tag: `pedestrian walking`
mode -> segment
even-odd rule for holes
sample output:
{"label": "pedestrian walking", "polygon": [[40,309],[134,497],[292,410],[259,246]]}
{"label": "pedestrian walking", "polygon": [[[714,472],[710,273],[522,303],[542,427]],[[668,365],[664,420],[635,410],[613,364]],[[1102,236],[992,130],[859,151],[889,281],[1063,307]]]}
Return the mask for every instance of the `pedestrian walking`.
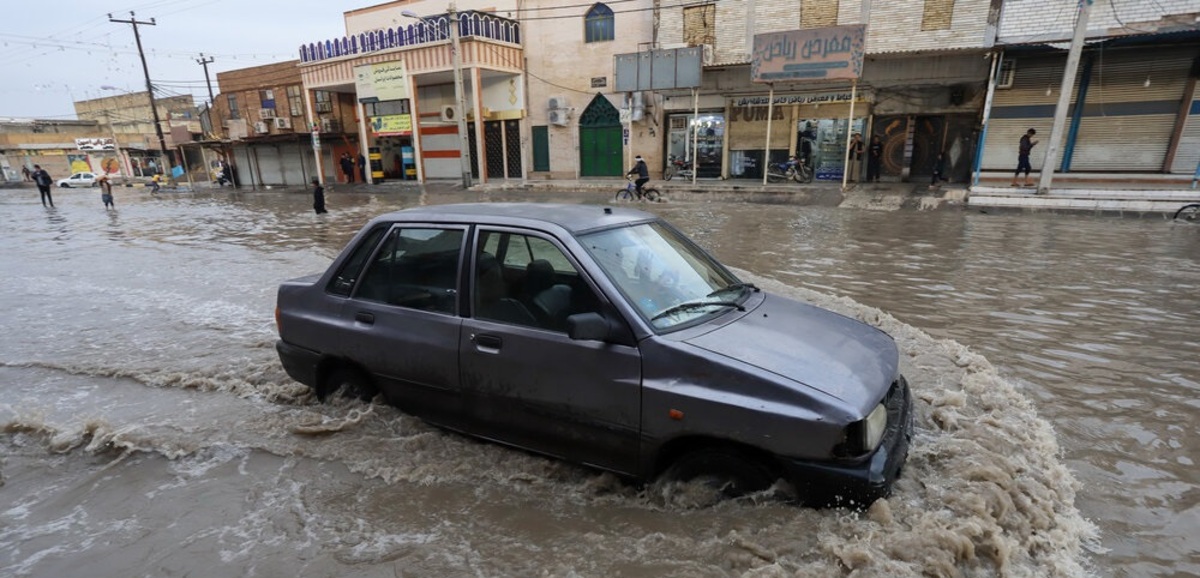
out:
{"label": "pedestrian walking", "polygon": [[862,156],[864,151],[864,144],[860,133],[854,132],[849,147],[849,156],[847,169],[848,173],[848,180],[851,182],[858,182]]}
{"label": "pedestrian walking", "polygon": [[161,175],[157,173],[152,176],[151,182],[151,187],[152,185],[151,193],[156,194],[160,191]]}
{"label": "pedestrian walking", "polygon": [[368,182],[367,175],[367,165],[365,155],[359,154],[357,158],[357,162],[360,173],[361,178],[361,182],[366,183]]}
{"label": "pedestrian walking", "polygon": [[354,183],[355,170],[353,161],[348,153],[343,153],[339,161],[340,167],[346,179],[346,183]]}
{"label": "pedestrian walking", "polygon": [[930,189],[935,189],[940,182],[946,180],[944,176],[945,168],[945,151],[939,151],[936,156],[933,162],[931,183],[929,186]]}
{"label": "pedestrian walking", "polygon": [[325,205],[324,189],[317,177],[313,177],[311,180],[313,187],[313,208],[316,214],[323,214],[327,213]]}
{"label": "pedestrian walking", "polygon": [[34,164],[32,177],[39,190],[43,206],[54,207],[51,191],[52,179],[48,172],[43,169],[38,165]]}
{"label": "pedestrian walking", "polygon": [[870,143],[867,148],[867,168],[866,181],[878,183],[880,178],[881,164],[883,151],[883,147],[880,135],[873,135]]}
{"label": "pedestrian walking", "polygon": [[107,174],[101,174],[97,183],[101,191],[101,198],[106,210],[115,210],[115,206],[112,191],[112,185]]}
{"label": "pedestrian walking", "polygon": [[1030,161],[1030,155],[1032,148],[1039,142],[1031,137],[1037,134],[1035,128],[1030,128],[1021,138],[1019,142],[1018,164],[1011,185],[1014,187],[1018,186],[1018,177],[1023,169],[1025,176],[1024,186],[1031,187],[1035,185],[1030,181],[1031,164]]}

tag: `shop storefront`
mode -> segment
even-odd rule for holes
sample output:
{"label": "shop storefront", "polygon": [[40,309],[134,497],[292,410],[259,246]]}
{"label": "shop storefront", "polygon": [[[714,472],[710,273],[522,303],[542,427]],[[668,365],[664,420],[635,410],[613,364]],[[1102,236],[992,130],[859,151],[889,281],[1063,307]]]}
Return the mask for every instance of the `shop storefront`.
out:
{"label": "shop storefront", "polygon": [[370,169],[373,180],[389,179],[404,180],[417,179],[413,141],[413,125],[409,99],[395,100],[364,103],[368,127],[369,139],[368,145]]}
{"label": "shop storefront", "polygon": [[[774,106],[768,106],[768,96],[735,97],[729,100],[728,177],[759,180],[763,178],[764,150],[768,151],[767,162],[778,163],[810,150],[812,157],[810,164],[815,167],[817,180],[841,181],[844,170],[845,148],[850,131],[864,134],[870,110],[866,95],[858,94],[854,107],[854,120],[850,119],[852,93],[836,92],[775,95]],[[767,149],[768,114],[770,114],[770,143]]]}
{"label": "shop storefront", "polygon": [[669,114],[667,121],[668,129],[667,156],[690,163],[693,159],[693,146],[696,153],[697,178],[720,178],[722,173],[722,163],[724,147],[725,121],[724,113],[718,111],[701,111],[699,115],[689,114]]}

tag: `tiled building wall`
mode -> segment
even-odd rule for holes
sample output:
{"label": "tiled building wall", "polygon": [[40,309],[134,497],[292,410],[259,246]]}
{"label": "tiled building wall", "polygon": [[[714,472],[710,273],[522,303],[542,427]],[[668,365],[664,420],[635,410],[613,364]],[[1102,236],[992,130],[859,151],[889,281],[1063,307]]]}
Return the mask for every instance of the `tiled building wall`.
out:
{"label": "tiled building wall", "polygon": [[[1110,36],[1169,29],[1194,28],[1200,15],[1200,0],[1112,0],[1095,2],[1092,6],[1088,22],[1088,36]],[[1071,38],[1079,7],[1078,0],[1006,0],[1004,4],[999,30],[999,42],[1016,43],[1044,40],[1062,40]]]}

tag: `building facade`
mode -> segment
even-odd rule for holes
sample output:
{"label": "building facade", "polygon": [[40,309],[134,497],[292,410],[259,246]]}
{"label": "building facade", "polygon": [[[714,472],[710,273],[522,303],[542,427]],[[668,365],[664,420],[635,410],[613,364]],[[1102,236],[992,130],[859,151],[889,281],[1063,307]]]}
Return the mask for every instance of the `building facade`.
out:
{"label": "building facade", "polygon": [[[1192,174],[1200,164],[1200,103],[1196,96],[1196,81],[1200,71],[1200,0],[1158,0],[1151,2],[1116,1],[1092,4],[1083,49],[1066,116],[1066,126],[1056,158],[1047,163],[1045,143],[1034,148],[1030,161],[1036,171],[1052,166],[1057,172],[1131,172]],[[1003,57],[992,81],[996,89],[982,159],[982,171],[1011,171],[1016,165],[1018,138],[1032,127],[1042,139],[1049,137],[1079,6],[1075,0],[1007,0],[1004,5],[996,44]]]}
{"label": "building facade", "polygon": [[[149,177],[157,173],[166,173],[176,164],[186,167],[188,163],[181,147],[191,142],[202,132],[196,107],[191,96],[156,97],[155,103],[162,133],[162,142],[156,129],[148,94],[144,91],[74,102],[74,108],[78,119],[98,122],[104,135],[113,138],[121,175],[135,177]],[[199,159],[192,159],[195,165]]]}
{"label": "building facade", "polygon": [[22,167],[32,170],[34,165],[40,165],[56,179],[67,177],[76,172],[106,173],[116,175],[122,175],[121,160],[111,134],[93,120],[0,119],[0,171],[5,181],[14,182],[23,180]]}

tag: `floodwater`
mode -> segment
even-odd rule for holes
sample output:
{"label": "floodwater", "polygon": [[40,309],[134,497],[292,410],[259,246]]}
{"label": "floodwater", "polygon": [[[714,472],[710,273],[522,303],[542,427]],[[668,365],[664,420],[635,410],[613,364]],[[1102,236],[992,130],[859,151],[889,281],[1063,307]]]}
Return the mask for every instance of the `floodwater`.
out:
{"label": "floodwater", "polygon": [[[443,432],[388,407],[341,400],[322,406],[283,373],[273,350],[274,289],[281,280],[323,270],[354,232],[372,215],[416,204],[526,199],[530,196],[400,192],[379,195],[330,191],[328,215],[313,216],[307,195],[295,192],[162,194],[117,190],[117,212],[105,212],[95,191],[56,191],[57,210],[42,209],[35,190],[0,189],[0,476],[0,576],[1056,576],[1170,577],[1200,575],[1200,472],[1194,464],[1200,401],[1200,228],[1149,219],[1064,214],[880,211],[758,204],[681,201],[646,206],[673,222],[724,261],[771,290],[820,304],[878,325],[896,337],[918,406],[917,433],[907,469],[893,496],[864,511],[805,509],[766,498],[704,506],[687,488],[639,489],[604,474]],[[539,201],[605,202],[574,195],[537,195]]]}

